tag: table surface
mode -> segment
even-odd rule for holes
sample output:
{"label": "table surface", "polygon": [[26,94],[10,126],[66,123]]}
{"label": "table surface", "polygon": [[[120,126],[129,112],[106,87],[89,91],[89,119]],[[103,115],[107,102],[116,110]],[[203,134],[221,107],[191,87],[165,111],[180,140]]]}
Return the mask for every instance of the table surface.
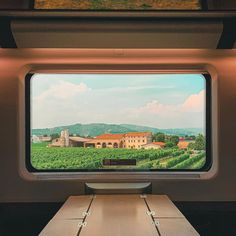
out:
{"label": "table surface", "polygon": [[60,236],[64,235],[71,236],[128,236],[132,235],[137,236],[172,236],[176,235],[187,236],[197,236],[199,235],[187,220],[166,195],[145,195],[132,194],[128,195],[96,195],[74,196],[69,197],[65,203],[57,213],[42,231],[39,236]]}

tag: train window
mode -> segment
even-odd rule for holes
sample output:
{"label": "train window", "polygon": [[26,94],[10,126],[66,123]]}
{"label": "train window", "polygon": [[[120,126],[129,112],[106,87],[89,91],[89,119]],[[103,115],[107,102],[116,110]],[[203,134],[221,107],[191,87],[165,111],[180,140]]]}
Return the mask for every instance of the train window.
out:
{"label": "train window", "polygon": [[94,172],[105,171],[130,171],[134,172],[147,171],[153,172],[170,171],[205,171],[209,169],[211,164],[211,113],[211,79],[209,75],[197,74],[175,74],[137,73],[100,74],[96,73],[80,74],[45,74],[37,73],[26,76],[26,160],[28,169],[34,172],[57,171]]}
{"label": "train window", "polygon": [[93,0],[82,1],[76,0],[35,0],[34,5],[34,9],[67,9],[90,10],[202,10],[201,0],[158,0],[160,1],[152,0],[122,0],[118,1],[114,0],[99,0],[101,1]]}

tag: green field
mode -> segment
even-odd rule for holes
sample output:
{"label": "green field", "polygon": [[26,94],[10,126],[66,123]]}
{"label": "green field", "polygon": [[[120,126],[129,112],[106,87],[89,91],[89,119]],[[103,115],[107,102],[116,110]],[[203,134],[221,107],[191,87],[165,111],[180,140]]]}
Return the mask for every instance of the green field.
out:
{"label": "green field", "polygon": [[[102,162],[103,159],[137,159],[137,165],[132,167],[128,166],[119,166],[120,169],[160,169],[199,169],[204,166],[206,158],[204,151],[180,150],[177,148],[170,148],[154,150],[154,149],[149,150],[139,149],[140,150],[132,149],[110,149],[106,148],[102,149],[88,148],[68,147],[62,148],[47,147],[47,143],[39,143],[31,145],[31,162],[33,167],[39,170],[66,169],[104,169]],[[119,168],[114,166],[108,168]]]}

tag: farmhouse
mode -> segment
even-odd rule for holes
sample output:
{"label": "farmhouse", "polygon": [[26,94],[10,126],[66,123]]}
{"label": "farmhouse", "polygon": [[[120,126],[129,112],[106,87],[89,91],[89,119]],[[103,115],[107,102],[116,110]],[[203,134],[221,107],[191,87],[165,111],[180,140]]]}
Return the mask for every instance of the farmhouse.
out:
{"label": "farmhouse", "polygon": [[142,145],[148,144],[152,142],[152,133],[150,132],[130,132],[125,134],[124,135],[124,139],[123,137],[124,142],[123,146],[124,148],[133,149],[141,149],[142,147]]}
{"label": "farmhouse", "polygon": [[69,131],[67,130],[63,130],[65,131],[61,131],[61,133],[60,138],[54,139],[50,145],[49,143],[49,147],[84,147],[105,148],[119,148],[138,149],[142,148],[142,146],[146,144],[150,144],[152,141],[152,136],[151,132],[131,132],[123,134],[102,134],[93,138],[71,137],[69,135]]}
{"label": "farmhouse", "polygon": [[92,140],[86,143],[86,145],[91,144],[93,143],[95,148],[123,148],[123,142],[124,134],[103,134],[96,137]]}
{"label": "farmhouse", "polygon": [[84,147],[85,143],[93,139],[89,139],[80,137],[70,137],[69,135],[69,131],[67,130],[63,130],[65,131],[61,131],[61,133],[60,138],[57,138],[51,141],[53,142],[47,146],[51,147]]}
{"label": "farmhouse", "polygon": [[47,142],[53,141],[51,140],[53,139],[49,136],[45,136],[47,137],[41,135],[37,136],[38,135],[32,135],[31,140],[32,143]]}
{"label": "farmhouse", "polygon": [[177,145],[179,148],[180,149],[187,149],[190,143],[191,142],[183,141],[179,141]]}

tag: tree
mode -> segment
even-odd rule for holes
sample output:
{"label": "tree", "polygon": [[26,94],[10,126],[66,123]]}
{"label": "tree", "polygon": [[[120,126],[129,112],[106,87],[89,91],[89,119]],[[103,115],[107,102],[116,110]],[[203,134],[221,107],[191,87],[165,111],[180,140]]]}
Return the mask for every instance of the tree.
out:
{"label": "tree", "polygon": [[188,146],[189,149],[195,149],[195,142],[190,142]]}
{"label": "tree", "polygon": [[54,139],[59,138],[60,137],[58,133],[53,133],[55,134],[51,134],[51,138]]}
{"label": "tree", "polygon": [[199,134],[196,138],[194,143],[190,143],[189,146],[190,149],[201,150],[205,150],[205,137],[201,134]]}
{"label": "tree", "polygon": [[195,149],[198,150],[205,150],[205,137],[201,134],[200,134],[196,137],[195,144]]}
{"label": "tree", "polygon": [[153,141],[160,142],[165,142],[165,134],[160,132],[159,132],[153,135]]}
{"label": "tree", "polygon": [[192,135],[185,135],[184,139],[185,137],[185,140],[195,140],[196,138],[196,136]]}
{"label": "tree", "polygon": [[166,148],[170,148],[176,146],[176,144],[170,141],[166,142],[165,146]]}
{"label": "tree", "polygon": [[177,136],[171,136],[170,138],[170,142],[171,142],[176,146],[177,145],[179,141],[179,137]]}

